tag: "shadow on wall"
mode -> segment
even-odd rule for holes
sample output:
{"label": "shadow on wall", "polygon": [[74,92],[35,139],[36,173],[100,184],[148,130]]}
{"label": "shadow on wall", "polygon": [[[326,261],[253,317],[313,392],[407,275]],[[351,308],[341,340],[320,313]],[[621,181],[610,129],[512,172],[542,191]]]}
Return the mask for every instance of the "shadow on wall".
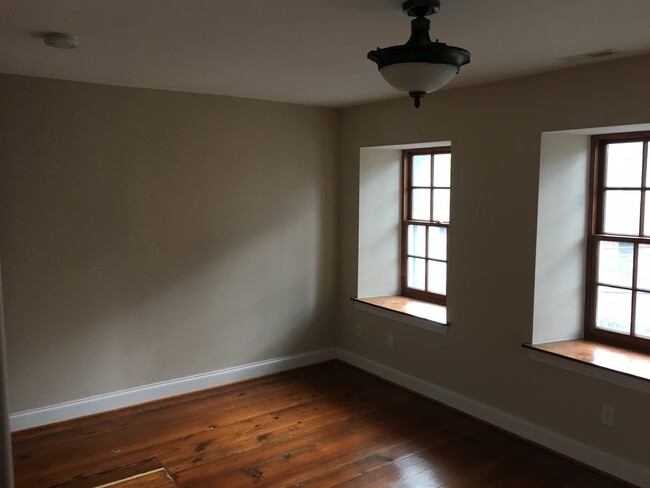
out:
{"label": "shadow on wall", "polygon": [[27,79],[11,93],[4,121],[1,226],[12,412],[321,347],[329,344],[328,321],[334,281],[333,121],[328,111],[252,101]]}

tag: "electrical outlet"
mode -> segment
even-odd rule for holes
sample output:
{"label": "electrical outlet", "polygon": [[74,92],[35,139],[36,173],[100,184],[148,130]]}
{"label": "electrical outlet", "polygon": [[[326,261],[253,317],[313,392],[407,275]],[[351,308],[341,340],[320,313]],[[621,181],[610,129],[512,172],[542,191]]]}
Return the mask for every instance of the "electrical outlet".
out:
{"label": "electrical outlet", "polygon": [[362,329],[360,324],[356,324],[355,326],[356,336],[361,337],[362,335]]}
{"label": "electrical outlet", "polygon": [[387,348],[389,349],[393,349],[394,346],[393,337],[391,334],[388,334],[387,337]]}
{"label": "electrical outlet", "polygon": [[614,426],[614,422],[615,408],[609,405],[603,404],[602,407],[601,418],[601,422],[606,425],[612,427]]}

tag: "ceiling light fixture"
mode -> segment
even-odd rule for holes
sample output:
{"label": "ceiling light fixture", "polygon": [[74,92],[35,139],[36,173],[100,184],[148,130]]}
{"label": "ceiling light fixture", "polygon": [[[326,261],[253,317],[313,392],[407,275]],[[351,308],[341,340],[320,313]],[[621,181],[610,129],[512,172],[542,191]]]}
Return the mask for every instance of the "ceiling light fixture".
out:
{"label": "ceiling light fixture", "polygon": [[408,92],[413,99],[416,108],[420,107],[420,101],[426,94],[439,89],[448,83],[459,72],[460,67],[470,62],[470,54],[467,50],[442,43],[437,40],[433,43],[429,36],[430,20],[425,17],[439,12],[440,7],[440,0],[407,0],[402,4],[403,12],[414,18],[411,22],[411,38],[403,45],[379,48],[368,53],[368,58],[377,64],[379,72],[390,85],[401,91]]}

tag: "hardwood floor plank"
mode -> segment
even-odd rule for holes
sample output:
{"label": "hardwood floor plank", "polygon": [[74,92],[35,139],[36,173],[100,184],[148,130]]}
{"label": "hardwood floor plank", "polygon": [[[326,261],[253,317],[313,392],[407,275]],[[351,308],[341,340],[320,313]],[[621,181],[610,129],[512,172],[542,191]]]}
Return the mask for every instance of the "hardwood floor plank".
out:
{"label": "hardwood floor plank", "polygon": [[509,445],[505,445],[497,449],[493,460],[483,464],[474,469],[463,470],[455,473],[452,477],[452,481],[447,482],[442,488],[472,488],[487,487],[509,475],[513,468],[513,465],[520,465],[525,464],[539,455],[538,449],[521,441]]}
{"label": "hardwood floor plank", "polygon": [[[253,449],[268,446],[284,439],[299,439],[316,429],[330,428],[332,424],[358,421],[357,417],[371,414],[382,408],[386,408],[408,401],[407,397],[396,395],[388,399],[381,397],[381,391],[374,391],[374,387],[363,391],[345,391],[339,396],[325,399],[312,411],[305,409],[293,415],[286,416],[276,415],[271,421],[261,425],[262,428],[241,440],[242,444],[231,442],[227,439],[219,438],[220,442],[207,444],[201,449],[203,461],[207,462],[236,454],[242,454]],[[184,469],[183,462],[183,457],[189,457],[181,450],[171,457],[161,455],[164,462],[169,465],[174,464],[180,470]],[[241,430],[235,425],[235,435],[241,436]]]}
{"label": "hardwood floor plank", "polygon": [[212,479],[232,470],[233,465],[245,470],[252,469],[270,459],[292,459],[307,451],[316,450],[318,445],[324,441],[339,439],[346,435],[400,414],[404,411],[398,406],[369,410],[350,416],[337,415],[322,423],[322,419],[318,419],[312,424],[306,426],[305,430],[301,432],[297,429],[293,433],[289,431],[280,439],[273,442],[262,442],[253,448],[225,456],[221,455],[217,456],[211,455],[207,456],[198,463],[190,465],[186,462],[176,463],[172,460],[162,460],[166,465],[172,468],[179,482],[190,483],[190,487],[198,483],[201,478],[205,477]]}
{"label": "hardwood floor plank", "polygon": [[451,422],[443,428],[421,437],[415,437],[403,443],[394,445],[383,450],[379,449],[372,453],[330,470],[321,470],[310,478],[301,481],[295,484],[292,488],[307,487],[329,488],[351,480],[374,470],[385,466],[395,461],[420,452],[424,450],[444,443],[459,436],[459,430],[455,428],[461,421]]}
{"label": "hardwood floor plank", "polygon": [[427,417],[425,412],[411,409],[408,420],[403,417],[401,408],[397,415],[389,416],[377,423],[368,425],[360,429],[345,431],[339,436],[327,438],[321,442],[313,444],[313,448],[303,450],[291,456],[284,455],[246,468],[242,477],[242,469],[236,469],[226,474],[213,479],[213,482],[222,486],[246,486],[246,479],[250,485],[258,482],[246,474],[254,471],[256,478],[262,478],[265,484],[284,486],[288,484],[299,483],[316,471],[331,470],[373,453],[377,450],[396,445],[414,436],[424,434],[445,428],[444,422],[439,422]]}
{"label": "hardwood floor plank", "polygon": [[551,477],[567,468],[567,461],[559,456],[555,456],[542,450],[541,450],[529,460],[512,467],[510,472],[499,480],[489,485],[489,488],[512,488],[526,486],[533,487],[547,481]]}
{"label": "hardwood floor plank", "polygon": [[538,448],[340,362],[335,361],[275,375],[20,432],[13,435],[16,488],[46,487],[66,483],[65,488],[88,488],[83,484],[135,472],[134,465],[153,458],[163,469],[115,486],[123,488],[134,486],[157,488],[247,487],[252,486],[306,488],[416,486],[420,488],[507,487],[612,488],[626,485]]}

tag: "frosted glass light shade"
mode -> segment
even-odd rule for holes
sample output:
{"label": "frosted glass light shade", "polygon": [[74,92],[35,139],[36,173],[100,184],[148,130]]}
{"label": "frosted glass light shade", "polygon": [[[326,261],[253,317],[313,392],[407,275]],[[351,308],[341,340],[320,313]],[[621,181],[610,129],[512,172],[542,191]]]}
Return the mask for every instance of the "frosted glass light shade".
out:
{"label": "frosted glass light shade", "polygon": [[428,93],[439,89],[451,81],[458,71],[458,67],[450,64],[438,63],[410,62],[393,64],[382,67],[379,71],[387,82],[392,86],[398,90],[406,92],[421,92]]}

